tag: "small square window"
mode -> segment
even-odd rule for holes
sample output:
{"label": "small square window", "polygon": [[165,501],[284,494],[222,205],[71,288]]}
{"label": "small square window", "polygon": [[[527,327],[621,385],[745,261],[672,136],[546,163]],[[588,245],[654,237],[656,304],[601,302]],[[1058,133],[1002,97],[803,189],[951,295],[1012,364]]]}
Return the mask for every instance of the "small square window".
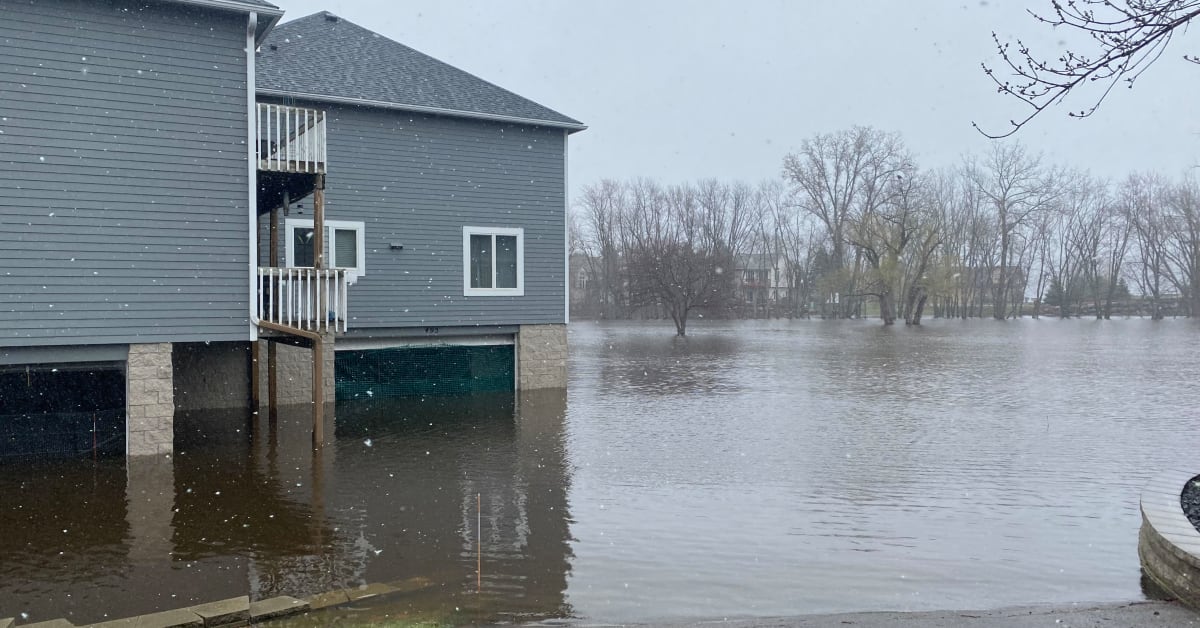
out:
{"label": "small square window", "polygon": [[464,296],[523,296],[523,229],[502,228],[464,227]]}
{"label": "small square window", "polygon": [[[364,223],[352,221],[325,221],[325,265],[329,268],[343,268],[348,270],[348,280],[353,282],[365,273]],[[288,219],[285,224],[286,236],[285,257],[287,267],[312,267],[315,262],[315,243],[313,221],[300,219]]]}

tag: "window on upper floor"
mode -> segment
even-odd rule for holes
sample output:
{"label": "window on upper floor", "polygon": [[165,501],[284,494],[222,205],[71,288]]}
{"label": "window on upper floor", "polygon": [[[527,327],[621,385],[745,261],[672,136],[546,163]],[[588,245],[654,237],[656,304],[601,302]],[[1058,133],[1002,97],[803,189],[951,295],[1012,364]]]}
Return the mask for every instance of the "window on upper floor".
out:
{"label": "window on upper floor", "polygon": [[522,296],[524,292],[523,271],[523,228],[463,227],[464,296]]}
{"label": "window on upper floor", "polygon": [[[325,237],[326,267],[348,269],[348,281],[354,281],[365,273],[364,223],[359,221],[325,221],[326,233]],[[314,228],[312,220],[296,219],[288,219],[285,223],[286,240],[285,249],[286,265],[290,267],[311,267],[314,263]]]}

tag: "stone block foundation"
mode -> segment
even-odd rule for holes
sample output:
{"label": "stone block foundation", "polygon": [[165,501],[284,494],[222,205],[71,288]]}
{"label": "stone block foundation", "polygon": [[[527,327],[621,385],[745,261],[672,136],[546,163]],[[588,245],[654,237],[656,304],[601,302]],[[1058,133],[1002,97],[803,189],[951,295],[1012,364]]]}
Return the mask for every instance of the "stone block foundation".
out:
{"label": "stone block foundation", "polygon": [[126,398],[127,414],[126,423],[128,456],[140,456],[170,454],[173,450],[173,419],[175,410],[171,343],[156,343],[152,344],[130,344],[126,367]]}
{"label": "stone block foundation", "polygon": [[[312,400],[312,349],[279,342],[276,346],[276,366],[278,405],[310,404]],[[328,337],[323,344],[323,373],[324,393],[326,402],[333,402],[335,397],[334,358],[334,338]],[[270,341],[260,340],[257,369],[259,390],[259,398],[264,405],[269,402],[268,390],[269,378],[268,366]]]}
{"label": "stone block foundation", "polygon": [[567,384],[567,326],[563,324],[548,324],[546,325],[522,325],[517,336],[517,386],[519,390],[531,390],[553,388],[565,388]]}
{"label": "stone block foundation", "polygon": [[196,343],[174,343],[172,354],[176,410],[181,411],[235,409],[244,409],[249,406],[250,392],[250,348],[247,342],[200,342]]}

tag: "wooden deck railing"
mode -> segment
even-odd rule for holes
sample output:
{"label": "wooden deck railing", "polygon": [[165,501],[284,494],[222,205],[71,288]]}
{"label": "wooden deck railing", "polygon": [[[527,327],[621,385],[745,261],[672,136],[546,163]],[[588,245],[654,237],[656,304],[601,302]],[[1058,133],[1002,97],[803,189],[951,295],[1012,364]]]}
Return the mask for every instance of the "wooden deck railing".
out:
{"label": "wooden deck railing", "polygon": [[298,173],[326,173],[326,121],[325,112],[320,110],[263,103],[259,103],[257,121],[257,154],[259,170]]}
{"label": "wooden deck railing", "polygon": [[324,331],[345,332],[347,328],[347,271],[343,269],[319,269],[298,267],[259,267],[258,272],[259,289],[257,297],[257,313],[260,320],[301,330],[319,332]]}

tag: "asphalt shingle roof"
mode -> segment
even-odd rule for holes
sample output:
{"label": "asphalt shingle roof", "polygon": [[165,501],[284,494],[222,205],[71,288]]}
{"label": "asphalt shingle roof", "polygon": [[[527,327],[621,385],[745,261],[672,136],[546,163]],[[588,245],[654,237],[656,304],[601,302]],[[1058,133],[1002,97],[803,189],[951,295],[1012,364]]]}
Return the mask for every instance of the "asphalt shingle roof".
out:
{"label": "asphalt shingle roof", "polygon": [[583,128],[582,123],[330,13],[322,12],[278,25],[261,44],[256,64],[257,91],[317,98],[362,100],[391,106],[550,124],[570,128]]}

